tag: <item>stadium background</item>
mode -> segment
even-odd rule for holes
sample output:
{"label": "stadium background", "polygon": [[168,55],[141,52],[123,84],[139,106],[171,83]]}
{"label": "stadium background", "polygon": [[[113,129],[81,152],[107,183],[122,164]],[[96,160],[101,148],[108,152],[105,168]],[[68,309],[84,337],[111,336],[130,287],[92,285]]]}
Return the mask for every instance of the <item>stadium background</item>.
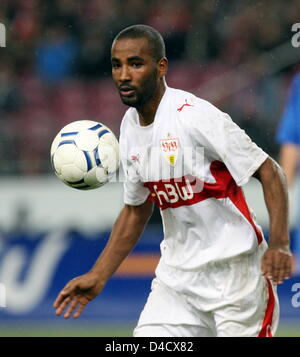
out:
{"label": "stadium background", "polygon": [[[190,91],[212,102],[230,115],[269,154],[278,159],[278,146],[275,140],[275,134],[288,93],[288,87],[292,77],[300,68],[300,50],[291,46],[291,25],[300,21],[300,2],[279,0],[224,1],[130,0],[0,0],[0,22],[7,26],[7,46],[0,49],[0,193],[1,200],[0,221],[0,306],[5,286],[6,308],[0,307],[0,336],[129,336],[148,294],[159,252],[159,243],[162,237],[159,214],[156,210],[149,226],[132,254],[96,300],[89,305],[81,319],[65,321],[54,316],[52,305],[55,296],[69,279],[88,270],[105,244],[112,225],[122,205],[122,185],[113,183],[93,192],[80,192],[65,186],[55,178],[50,166],[49,151],[52,140],[60,128],[71,121],[85,119],[100,121],[107,125],[118,135],[120,121],[126,108],[121,103],[110,78],[110,47],[112,40],[119,30],[132,24],[143,23],[156,27],[165,38],[170,67],[167,79],[168,85]],[[299,280],[300,272],[278,288],[282,307],[279,336],[300,336],[299,308],[293,307],[292,300],[296,293],[291,287]],[[268,219],[259,185],[253,179],[245,189],[251,206],[255,209],[258,221],[267,234]],[[297,220],[297,193],[295,189],[291,193],[291,235]]]}

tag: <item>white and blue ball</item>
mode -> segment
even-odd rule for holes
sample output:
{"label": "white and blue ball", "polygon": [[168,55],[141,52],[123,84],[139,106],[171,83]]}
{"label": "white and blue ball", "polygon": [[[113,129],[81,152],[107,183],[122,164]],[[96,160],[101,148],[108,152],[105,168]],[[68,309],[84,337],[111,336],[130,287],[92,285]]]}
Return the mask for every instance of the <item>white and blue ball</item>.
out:
{"label": "white and blue ball", "polygon": [[54,170],[58,178],[71,187],[83,190],[94,189],[103,186],[115,174],[119,167],[119,146],[118,141],[115,136],[109,128],[101,123],[88,120],[79,120],[71,123],[62,128],[53,141],[51,148],[51,159]]}

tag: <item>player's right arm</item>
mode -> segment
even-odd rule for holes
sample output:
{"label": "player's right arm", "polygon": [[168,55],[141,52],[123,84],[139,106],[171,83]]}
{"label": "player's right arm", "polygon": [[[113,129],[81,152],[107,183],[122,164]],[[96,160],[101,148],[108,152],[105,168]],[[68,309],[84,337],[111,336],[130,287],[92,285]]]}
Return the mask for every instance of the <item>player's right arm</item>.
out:
{"label": "player's right arm", "polygon": [[109,279],[115,272],[136,244],[153,212],[153,203],[146,200],[143,204],[136,206],[125,205],[115,223],[108,242],[90,272],[69,281],[60,293],[54,303],[54,307],[57,315],[61,315],[67,307],[64,317],[67,318],[77,309],[73,316],[76,318],[79,317],[87,304],[100,293]]}

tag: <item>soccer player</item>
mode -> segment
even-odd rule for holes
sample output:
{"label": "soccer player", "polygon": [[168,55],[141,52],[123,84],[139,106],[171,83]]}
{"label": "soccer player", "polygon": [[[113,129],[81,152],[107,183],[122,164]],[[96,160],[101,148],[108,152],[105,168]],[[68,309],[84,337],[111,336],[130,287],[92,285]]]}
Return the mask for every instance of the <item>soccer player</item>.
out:
{"label": "soccer player", "polygon": [[[277,134],[277,141],[281,144],[280,155],[280,163],[286,174],[287,180],[289,186],[293,185],[300,159],[300,72],[293,79],[290,89],[289,97],[284,112]],[[300,273],[300,220],[298,215],[298,226],[296,227],[295,242],[295,249],[294,251],[296,259],[296,272]]]}
{"label": "soccer player", "polygon": [[[116,37],[112,45],[111,55],[113,79],[123,103],[129,106],[121,124],[120,147],[126,178],[124,185],[124,206],[114,225],[109,241],[91,270],[87,273],[70,281],[59,294],[54,304],[58,316],[66,309],[64,317],[79,317],[87,303],[99,294],[107,282],[136,244],[152,213],[154,203],[160,206],[164,229],[164,239],[161,244],[161,258],[157,267],[150,294],[134,332],[134,336],[172,336],[176,337],[199,336],[274,336],[278,322],[278,303],[275,286],[291,276],[292,260],[289,246],[287,189],[283,170],[233,122],[230,117],[209,103],[188,92],[167,87],[165,79],[168,64],[165,54],[164,42],[160,34],[150,26],[135,25],[121,31]],[[269,248],[245,200],[241,187],[253,176],[261,182],[270,219],[270,235]]]}

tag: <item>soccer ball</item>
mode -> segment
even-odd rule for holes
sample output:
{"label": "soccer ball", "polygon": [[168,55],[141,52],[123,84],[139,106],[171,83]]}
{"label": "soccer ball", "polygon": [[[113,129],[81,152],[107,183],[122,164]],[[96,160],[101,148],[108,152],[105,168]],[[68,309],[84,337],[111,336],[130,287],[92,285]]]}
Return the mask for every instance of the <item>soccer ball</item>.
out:
{"label": "soccer ball", "polygon": [[53,141],[51,148],[51,160],[53,168],[58,178],[71,187],[82,190],[94,189],[102,186],[109,181],[109,180],[117,170],[119,166],[119,145],[115,136],[108,127],[98,122],[87,120],[79,120],[71,123],[62,128]]}

